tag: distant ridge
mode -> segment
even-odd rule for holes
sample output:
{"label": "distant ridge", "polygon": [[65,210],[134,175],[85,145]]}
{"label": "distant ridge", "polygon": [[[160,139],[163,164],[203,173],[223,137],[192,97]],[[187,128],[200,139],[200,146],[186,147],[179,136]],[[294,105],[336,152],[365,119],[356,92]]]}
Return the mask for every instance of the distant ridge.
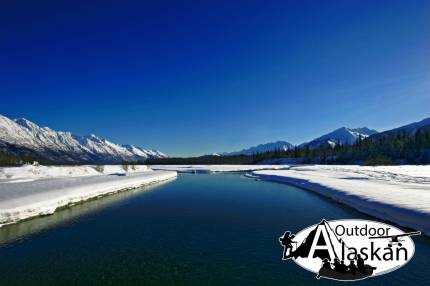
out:
{"label": "distant ridge", "polygon": [[[370,129],[366,127],[356,128],[352,128],[342,127],[327,134],[321,136],[309,142],[302,143],[297,147],[301,148],[305,148],[307,147],[311,149],[317,148],[323,145],[328,145],[332,147],[336,146],[337,144],[346,145],[351,145],[356,142],[359,138],[363,139],[378,133],[376,130]],[[251,155],[253,154],[261,153],[278,150],[285,151],[292,149],[296,146],[286,141],[277,141],[274,142],[262,144],[238,151],[232,152],[225,152],[220,154],[224,156]]]}
{"label": "distant ridge", "polygon": [[430,125],[430,117],[424,119],[420,121],[409,124],[399,127],[379,133],[373,137],[377,138],[377,137],[385,135],[389,135],[397,133],[402,133],[404,132],[410,135],[413,135],[419,129]]}
{"label": "distant ridge", "polygon": [[311,149],[317,148],[323,145],[330,145],[332,148],[338,144],[345,145],[351,145],[356,142],[359,138],[363,139],[378,133],[376,130],[370,129],[366,127],[356,128],[352,128],[342,127],[327,134],[321,136],[309,142],[301,144],[300,147],[307,147]]}
{"label": "distant ridge", "polygon": [[239,151],[231,152],[225,152],[220,154],[223,156],[228,156],[247,155],[251,155],[257,153],[262,153],[270,151],[279,150],[285,151],[294,148],[294,147],[291,143],[284,141],[276,141],[278,142],[274,142],[262,144],[245,149]]}

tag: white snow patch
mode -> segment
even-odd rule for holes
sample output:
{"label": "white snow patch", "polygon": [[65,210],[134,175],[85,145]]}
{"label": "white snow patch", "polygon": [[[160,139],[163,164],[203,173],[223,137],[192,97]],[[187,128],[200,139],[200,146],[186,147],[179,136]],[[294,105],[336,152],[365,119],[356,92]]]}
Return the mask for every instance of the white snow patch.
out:
{"label": "white snow patch", "polygon": [[[15,180],[6,179],[0,180],[0,226],[36,216],[46,215],[54,213],[57,208],[71,205],[79,202],[124,190],[136,188],[141,186],[176,178],[177,173],[172,171],[142,171],[134,170],[126,174],[128,176],[108,175],[98,173],[94,176],[88,175],[88,173],[93,173],[93,169],[89,166],[83,169],[89,172],[79,176],[65,176],[53,177],[51,172],[48,177],[44,172],[45,177],[41,178],[36,176],[37,180],[27,181],[23,179],[19,182],[15,181],[12,185],[10,182]],[[116,171],[118,166],[106,168],[108,172]],[[79,167],[52,167],[55,168],[81,168]],[[62,170],[56,174],[64,174]],[[142,170],[146,169],[142,166]]]}
{"label": "white snow patch", "polygon": [[16,183],[22,180],[39,179],[46,178],[90,176],[108,174],[121,174],[146,171],[149,170],[146,165],[128,165],[124,166],[120,165],[101,165],[97,166],[93,165],[75,166],[53,166],[31,165],[26,165],[21,167],[8,167],[0,168],[0,183],[4,180],[17,180]]}
{"label": "white snow patch", "polygon": [[314,165],[306,166],[294,166],[287,170],[269,170],[252,172],[252,176],[267,180],[287,183],[316,192],[352,207],[367,214],[405,226],[423,231],[426,235],[430,235],[430,166],[379,166],[375,167],[365,166],[351,166]]}

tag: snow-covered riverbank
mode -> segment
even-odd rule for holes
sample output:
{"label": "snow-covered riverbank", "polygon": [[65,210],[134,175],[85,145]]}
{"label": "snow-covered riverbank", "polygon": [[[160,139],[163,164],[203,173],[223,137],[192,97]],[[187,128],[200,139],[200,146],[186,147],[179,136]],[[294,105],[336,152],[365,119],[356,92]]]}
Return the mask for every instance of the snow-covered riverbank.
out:
{"label": "snow-covered riverbank", "polygon": [[[56,209],[93,198],[121,191],[172,179],[176,178],[177,173],[173,171],[156,171],[148,170],[144,167],[127,170],[121,169],[115,170],[122,166],[115,167],[105,166],[103,172],[99,167],[95,174],[88,166],[70,167],[48,167],[55,168],[47,172],[47,167],[37,166],[37,169],[46,171],[39,175],[35,174],[31,176],[27,174],[27,177],[21,174],[28,173],[28,170],[14,170],[16,176],[12,176],[0,178],[0,226],[16,222],[25,219],[41,215],[52,214]],[[70,168],[78,168],[69,174]],[[11,168],[6,168],[2,169],[4,175],[6,170]],[[52,174],[57,172],[57,177]],[[67,168],[63,170],[57,168]],[[104,174],[105,171],[110,174]]]}
{"label": "snow-covered riverbank", "polygon": [[20,167],[6,167],[0,168],[0,183],[6,180],[9,182],[18,182],[22,180],[28,181],[45,178],[71,177],[92,176],[99,175],[122,174],[147,171],[148,167],[145,165],[94,165],[68,166],[54,166],[32,165],[25,165]]}
{"label": "snow-covered riverbank", "polygon": [[358,210],[378,218],[394,222],[400,225],[420,230],[430,236],[430,166],[380,166],[376,167],[356,166],[340,166],[313,165],[309,166],[294,166],[287,170],[267,170],[251,172],[248,176],[266,180],[281,182],[290,184],[313,191],[350,206]]}
{"label": "snow-covered riverbank", "polygon": [[154,170],[167,170],[176,171],[182,173],[201,173],[222,172],[247,172],[257,170],[269,170],[284,169],[289,167],[285,165],[153,165],[149,167]]}

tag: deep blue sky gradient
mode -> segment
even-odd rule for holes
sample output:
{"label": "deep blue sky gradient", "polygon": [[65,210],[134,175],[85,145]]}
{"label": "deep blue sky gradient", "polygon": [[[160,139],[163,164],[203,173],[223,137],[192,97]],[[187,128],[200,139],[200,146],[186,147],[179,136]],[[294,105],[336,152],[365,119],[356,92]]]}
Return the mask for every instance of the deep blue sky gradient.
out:
{"label": "deep blue sky gradient", "polygon": [[430,1],[159,1],[19,1],[3,1],[0,6],[0,114],[10,117],[25,117],[39,124],[83,135],[93,133],[117,142],[159,149],[171,155],[199,155],[213,152],[230,151],[269,141],[284,140],[297,144],[342,126],[355,127],[365,126],[382,130],[430,117]]}

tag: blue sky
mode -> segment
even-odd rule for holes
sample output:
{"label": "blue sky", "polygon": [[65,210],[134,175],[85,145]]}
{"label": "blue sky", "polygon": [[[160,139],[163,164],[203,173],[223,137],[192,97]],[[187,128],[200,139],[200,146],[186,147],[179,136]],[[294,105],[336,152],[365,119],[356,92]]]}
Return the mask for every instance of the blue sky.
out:
{"label": "blue sky", "polygon": [[9,1],[0,3],[0,114],[10,117],[25,117],[39,124],[61,130],[69,130],[81,135],[93,133],[117,142],[159,149],[171,155],[195,155],[234,150],[265,142],[284,140],[297,144],[342,126],[355,127],[365,126],[382,130],[430,117],[430,1],[218,1],[90,1]]}

